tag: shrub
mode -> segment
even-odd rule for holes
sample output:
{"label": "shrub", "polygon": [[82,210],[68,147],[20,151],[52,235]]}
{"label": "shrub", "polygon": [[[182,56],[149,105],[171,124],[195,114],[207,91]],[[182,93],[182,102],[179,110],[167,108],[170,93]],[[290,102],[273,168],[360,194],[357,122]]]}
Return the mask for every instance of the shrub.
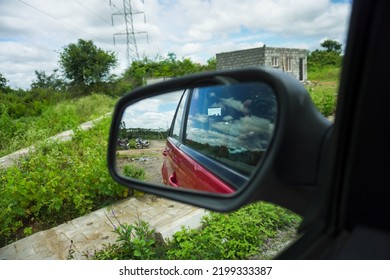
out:
{"label": "shrub", "polygon": [[[126,197],[128,193],[128,189],[114,182],[108,172],[106,164],[107,137],[111,118],[105,118],[89,131],[77,130],[72,141],[60,143],[54,142],[45,142],[37,146],[35,152],[18,161],[16,165],[5,170],[0,170],[0,233],[1,246],[6,244],[18,237],[23,237],[23,228],[27,228],[37,224],[43,225],[47,228],[80,216],[104,206],[113,201]],[[32,233],[29,229],[24,233]]]}
{"label": "shrub", "polygon": [[320,85],[312,86],[308,87],[308,91],[313,101],[313,102],[317,108],[323,115],[327,117],[332,115],[335,113],[337,102],[337,85],[333,84],[329,85],[324,84],[326,85]]}

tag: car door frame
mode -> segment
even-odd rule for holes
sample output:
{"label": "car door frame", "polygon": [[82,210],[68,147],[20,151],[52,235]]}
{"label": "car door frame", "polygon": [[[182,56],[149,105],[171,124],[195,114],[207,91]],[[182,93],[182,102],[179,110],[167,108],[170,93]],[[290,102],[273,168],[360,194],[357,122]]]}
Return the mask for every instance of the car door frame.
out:
{"label": "car door frame", "polygon": [[[174,115],[167,140],[169,143],[166,149],[167,156],[166,157],[167,163],[165,163],[171,167],[167,169],[176,169],[176,176],[179,176],[187,185],[191,186],[191,189],[220,194],[229,194],[233,193],[237,190],[232,186],[243,186],[248,179],[248,177],[214,160],[190,147],[184,143],[187,127],[187,122],[192,99],[193,89],[191,89],[185,96],[183,93],[183,98],[180,102],[184,102],[184,108],[182,114],[182,121],[180,124],[180,132],[177,139],[173,137],[174,124],[178,114],[180,103],[178,106]],[[192,183],[196,179],[202,178],[205,185],[195,184]],[[175,162],[175,156],[179,162]],[[182,170],[183,167],[187,170]]]}
{"label": "car door frame", "polygon": [[[387,122],[390,118],[389,110],[385,106],[390,103],[390,94],[383,94],[390,71],[385,71],[381,65],[390,65],[390,55],[385,55],[390,47],[390,40],[382,34],[389,34],[390,18],[387,13],[390,8],[390,1],[374,1],[356,0],[353,4],[340,84],[334,129],[329,143],[327,167],[321,171],[327,175],[327,179],[317,193],[305,216],[301,229],[301,237],[284,251],[279,254],[278,259],[390,259],[390,208],[387,201],[390,196],[390,190],[388,186],[388,159],[390,155],[388,146],[390,130]],[[387,162],[385,166],[380,163]]]}

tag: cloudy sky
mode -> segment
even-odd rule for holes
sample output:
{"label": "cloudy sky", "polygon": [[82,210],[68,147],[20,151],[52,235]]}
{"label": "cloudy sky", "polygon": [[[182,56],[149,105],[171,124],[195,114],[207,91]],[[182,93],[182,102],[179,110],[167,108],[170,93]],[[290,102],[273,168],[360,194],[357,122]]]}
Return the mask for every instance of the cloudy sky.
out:
{"label": "cloudy sky", "polygon": [[176,109],[182,95],[184,91],[176,91],[178,92],[167,93],[153,98],[149,98],[141,101],[132,105],[126,109],[124,113],[121,121],[126,123],[126,128],[136,128],[157,129],[168,130],[171,125],[172,120]]}
{"label": "cloudy sky", "polygon": [[[178,58],[188,57],[197,62],[204,63],[217,53],[262,46],[264,44],[275,47],[297,47],[312,50],[319,48],[322,41],[328,38],[344,43],[351,6],[350,0],[205,0],[130,0],[133,11],[134,31],[144,31],[148,34],[140,33],[136,38],[139,55],[153,59],[160,55],[164,57],[170,52],[174,52]],[[58,59],[63,47],[71,43],[76,43],[78,39],[93,40],[98,47],[116,52],[120,63],[116,71],[119,75],[126,68],[126,35],[113,35],[126,32],[123,10],[123,0],[0,0],[0,73],[8,80],[8,84],[14,88],[28,88],[36,77],[34,71],[44,71],[50,75],[54,69],[59,68]],[[131,56],[136,59],[135,48],[131,47]]]}

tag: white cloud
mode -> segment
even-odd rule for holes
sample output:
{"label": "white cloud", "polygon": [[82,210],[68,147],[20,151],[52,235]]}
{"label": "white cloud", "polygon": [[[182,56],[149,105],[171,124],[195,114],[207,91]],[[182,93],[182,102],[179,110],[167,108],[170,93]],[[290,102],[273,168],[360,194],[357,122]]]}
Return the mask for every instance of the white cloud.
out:
{"label": "white cloud", "polygon": [[178,92],[168,93],[156,96],[156,97],[146,99],[131,105],[126,109],[123,115],[122,119],[126,124],[126,128],[135,128],[158,129],[162,129],[167,130],[171,124],[174,114],[181,96],[183,92],[179,90]]}
{"label": "white cloud", "polygon": [[[344,43],[351,3],[334,3],[329,0],[243,0],[237,1],[215,0],[172,0],[132,0],[133,10],[145,12],[134,16],[135,31],[148,31],[149,45],[144,34],[140,34],[136,39],[140,55],[153,58],[157,55],[165,56],[168,52],[175,52],[178,58],[188,57],[198,62],[203,62],[221,52],[261,46],[265,44],[271,46],[317,48],[323,38],[335,39]],[[76,42],[80,38],[93,41],[99,47],[118,53],[120,65],[118,71],[123,71],[126,66],[126,37],[118,34],[125,32],[124,18],[118,14],[123,7],[122,0],[111,0],[112,6],[108,5],[110,1],[92,0],[49,1],[43,0],[25,0],[23,1],[2,1],[0,12],[0,71],[10,82],[11,86],[27,88],[35,77],[34,70],[50,71],[58,67],[58,54],[65,45]],[[113,40],[114,33],[116,43],[114,47]],[[114,26],[110,25],[113,17]]]}
{"label": "white cloud", "polygon": [[0,65],[0,72],[10,81],[10,85],[16,87],[24,85],[29,85],[35,77],[35,70],[51,72],[57,67],[57,55],[54,50],[38,44],[36,45],[28,45],[18,42],[0,42],[0,61],[3,61]]}
{"label": "white cloud", "polygon": [[202,44],[198,43],[188,43],[183,46],[182,51],[184,56],[190,56],[202,52],[204,48]]}

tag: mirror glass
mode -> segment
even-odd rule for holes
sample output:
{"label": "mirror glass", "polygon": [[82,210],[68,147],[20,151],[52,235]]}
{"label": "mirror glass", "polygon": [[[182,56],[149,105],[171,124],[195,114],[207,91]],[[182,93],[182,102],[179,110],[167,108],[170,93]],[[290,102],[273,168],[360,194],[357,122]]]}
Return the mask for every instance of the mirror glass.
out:
{"label": "mirror glass", "polygon": [[264,83],[256,82],[252,83],[231,83],[222,85],[200,86],[157,95],[142,100],[127,107],[123,112],[118,130],[116,158],[116,170],[122,176],[145,181],[170,188],[188,189],[198,191],[225,194],[233,193],[243,187],[263,158],[271,142],[277,116],[277,102],[275,94],[270,86]]}

